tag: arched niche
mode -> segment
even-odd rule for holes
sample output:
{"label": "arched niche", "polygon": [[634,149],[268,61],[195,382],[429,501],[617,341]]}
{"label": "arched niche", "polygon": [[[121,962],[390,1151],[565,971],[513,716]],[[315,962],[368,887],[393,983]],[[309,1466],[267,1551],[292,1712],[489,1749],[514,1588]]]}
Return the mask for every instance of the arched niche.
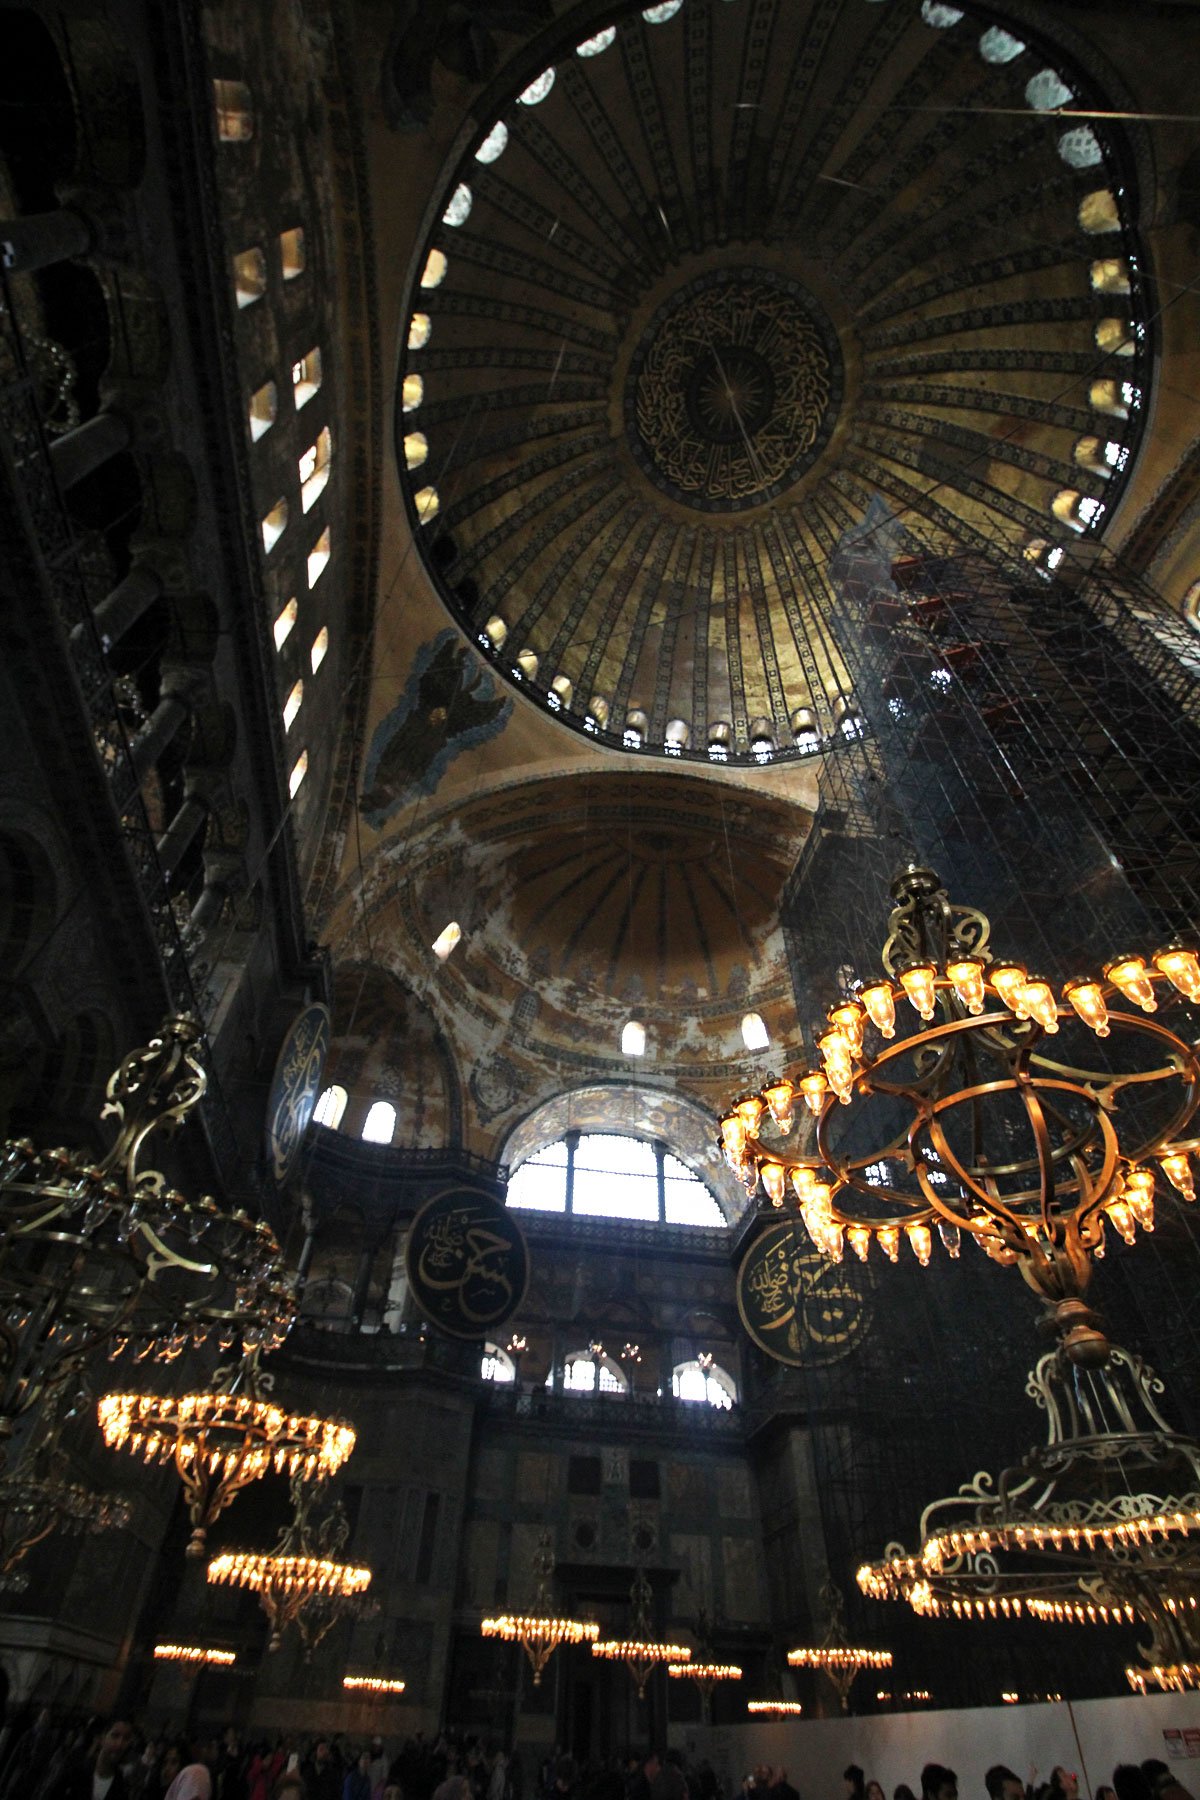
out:
{"label": "arched niche", "polygon": [[746,1193],[717,1152],[718,1122],[705,1107],[683,1094],[641,1084],[593,1083],[553,1097],[530,1112],[511,1130],[498,1152],[498,1160],[511,1170],[538,1151],[572,1131],[619,1133],[660,1142],[703,1181],[716,1198],[727,1221],[734,1222],[746,1208]]}

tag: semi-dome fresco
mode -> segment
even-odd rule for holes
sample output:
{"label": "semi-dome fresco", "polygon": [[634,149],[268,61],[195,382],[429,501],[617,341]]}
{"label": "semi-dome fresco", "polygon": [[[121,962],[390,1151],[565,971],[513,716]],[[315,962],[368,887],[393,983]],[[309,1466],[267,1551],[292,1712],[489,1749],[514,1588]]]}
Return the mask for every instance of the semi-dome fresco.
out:
{"label": "semi-dome fresco", "polygon": [[1101,533],[1123,486],[1146,412],[1152,315],[1138,240],[1138,156],[1085,63],[996,11],[910,0],[802,0],[783,8],[735,0],[689,0],[556,26],[483,95],[447,169],[433,227],[414,262],[397,409],[398,455],[421,554],[452,614],[508,681],[574,729],[634,752],[746,764],[818,754],[855,704],[824,623],[828,559],[875,494],[900,517],[915,510],[966,539],[997,535],[1044,558],[1078,537]]}

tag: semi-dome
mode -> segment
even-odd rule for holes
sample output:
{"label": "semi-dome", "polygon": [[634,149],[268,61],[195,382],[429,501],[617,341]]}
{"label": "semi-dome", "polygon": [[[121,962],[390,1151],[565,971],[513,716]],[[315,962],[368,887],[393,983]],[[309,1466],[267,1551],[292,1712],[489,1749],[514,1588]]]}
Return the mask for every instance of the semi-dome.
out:
{"label": "semi-dome", "polygon": [[401,467],[420,551],[451,612],[512,685],[594,740],[681,759],[745,762],[818,754],[853,699],[826,624],[825,568],[839,538],[878,493],[892,511],[1042,549],[1104,529],[1129,469],[1145,412],[1150,325],[1137,234],[1137,174],[1123,128],[1088,111],[1112,110],[1081,44],[1055,45],[990,9],[907,0],[803,0],[767,11],[744,0],[692,0],[562,22],[528,49],[518,73],[483,96],[450,164],[414,269],[397,413]]}

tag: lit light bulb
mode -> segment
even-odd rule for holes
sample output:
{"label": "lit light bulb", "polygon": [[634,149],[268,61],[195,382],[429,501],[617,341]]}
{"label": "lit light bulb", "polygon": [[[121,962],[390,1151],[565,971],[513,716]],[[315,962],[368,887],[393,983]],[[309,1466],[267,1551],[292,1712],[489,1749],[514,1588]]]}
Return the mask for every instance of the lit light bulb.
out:
{"label": "lit light bulb", "polygon": [[1106,1210],[1115,1228],[1127,1244],[1132,1245],[1136,1240],[1136,1226],[1134,1216],[1128,1203],[1123,1199],[1118,1199],[1109,1203]]}
{"label": "lit light bulb", "polygon": [[827,1016],[832,1024],[844,1031],[849,1041],[852,1054],[857,1057],[861,1054],[865,1019],[864,1009],[857,1001],[848,1000],[829,1010]]}
{"label": "lit light bulb", "polygon": [[853,1060],[849,1039],[841,1029],[835,1027],[821,1035],[816,1042],[824,1061],[826,1077],[842,1103],[849,1102],[853,1079]]}
{"label": "lit light bulb", "polygon": [[1001,1000],[1019,1018],[1026,1016],[1021,1009],[1021,991],[1026,983],[1027,973],[1022,965],[1015,963],[995,963],[988,970],[988,979]]}
{"label": "lit light bulb", "polygon": [[828,1083],[822,1071],[809,1071],[802,1076],[797,1085],[809,1110],[815,1115],[819,1115],[822,1110],[828,1089]]}
{"label": "lit light bulb", "polygon": [[1081,1020],[1100,1036],[1105,1037],[1110,1034],[1107,1011],[1100,983],[1090,980],[1075,980],[1067,983],[1064,989],[1064,996]]}
{"label": "lit light bulb", "polygon": [[1200,961],[1195,952],[1175,945],[1156,952],[1152,960],[1155,968],[1165,975],[1175,988],[1192,1002],[1200,1002]]}
{"label": "lit light bulb", "polygon": [[1032,1018],[1046,1033],[1056,1033],[1059,1029],[1056,1000],[1049,984],[1040,979],[1033,978],[1023,983],[1018,996],[1022,1016]]}
{"label": "lit light bulb", "polygon": [[860,989],[859,998],[872,1022],[884,1038],[889,1039],[895,1036],[895,1017],[894,994],[890,983],[881,980],[869,983]]}
{"label": "lit light bulb", "polygon": [[850,1225],[846,1231],[846,1236],[855,1254],[861,1262],[867,1262],[872,1233],[868,1227],[861,1225]]}
{"label": "lit light bulb", "polygon": [[746,1129],[744,1121],[738,1113],[731,1113],[722,1118],[720,1128],[723,1152],[728,1163],[735,1169],[739,1167],[743,1159],[746,1141]]}
{"label": "lit light bulb", "polygon": [[735,1103],[735,1110],[743,1121],[748,1136],[756,1137],[765,1107],[763,1099],[757,1095],[747,1095]]}
{"label": "lit light bulb", "polygon": [[900,1228],[895,1225],[879,1227],[876,1234],[880,1245],[888,1259],[895,1264],[898,1260],[898,1252],[900,1236]]}
{"label": "lit light bulb", "polygon": [[789,1132],[794,1124],[793,1106],[794,1090],[792,1084],[786,1077],[780,1076],[769,1080],[764,1086],[762,1092],[773,1119],[782,1132]]}
{"label": "lit light bulb", "polygon": [[832,1262],[842,1262],[844,1254],[844,1229],[839,1222],[830,1220],[822,1229],[816,1241],[821,1252]]}
{"label": "lit light bulb", "polygon": [[938,1233],[944,1247],[952,1259],[956,1259],[960,1256],[961,1244],[961,1230],[959,1226],[945,1220],[938,1220]]}
{"label": "lit light bulb", "polygon": [[1124,1181],[1123,1196],[1137,1224],[1147,1232],[1154,1230],[1154,1200],[1155,1178],[1152,1170],[1144,1165],[1129,1170]]}
{"label": "lit light bulb", "polygon": [[906,996],[923,1020],[928,1021],[934,1019],[936,1004],[936,967],[931,963],[914,963],[899,972],[899,979]]}
{"label": "lit light bulb", "polygon": [[906,1226],[905,1231],[911,1250],[923,1268],[929,1265],[932,1248],[932,1235],[928,1225],[914,1223]]}
{"label": "lit light bulb", "polygon": [[985,993],[983,974],[984,965],[981,958],[970,957],[957,959],[947,964],[946,973],[951,982],[960,1001],[972,1015],[978,1015],[984,1010]]}
{"label": "lit light bulb", "polygon": [[759,1179],[759,1166],[758,1159],[752,1156],[748,1156],[741,1165],[738,1172],[749,1196],[753,1198],[757,1191]]}
{"label": "lit light bulb", "polygon": [[1162,1169],[1172,1184],[1188,1202],[1194,1202],[1196,1198],[1196,1191],[1187,1153],[1173,1152],[1162,1156],[1160,1160]]}
{"label": "lit light bulb", "polygon": [[793,1168],[791,1177],[794,1191],[799,1202],[805,1202],[810,1196],[815,1185],[815,1170],[812,1165],[802,1164]]}
{"label": "lit light bulb", "polygon": [[1128,956],[1116,959],[1104,967],[1104,975],[1126,998],[1148,1012],[1158,1010],[1152,982],[1147,972],[1144,960],[1141,956]]}
{"label": "lit light bulb", "polygon": [[774,1207],[782,1206],[786,1188],[787,1172],[783,1164],[766,1160],[761,1165],[760,1174],[763,1186]]}

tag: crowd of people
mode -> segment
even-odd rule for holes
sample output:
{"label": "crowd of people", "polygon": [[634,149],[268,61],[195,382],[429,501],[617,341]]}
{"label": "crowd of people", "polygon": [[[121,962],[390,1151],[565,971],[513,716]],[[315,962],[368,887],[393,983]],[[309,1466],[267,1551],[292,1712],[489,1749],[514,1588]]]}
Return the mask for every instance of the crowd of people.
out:
{"label": "crowd of people", "polygon": [[[1193,1800],[1190,1794],[1164,1761],[1148,1760],[1140,1764],[1119,1764],[1113,1771],[1111,1784],[1096,1787],[1093,1800]],[[988,1800],[1079,1800],[1078,1773],[1057,1765],[1045,1781],[1038,1782],[1038,1770],[1031,1771],[1027,1781],[1002,1763],[988,1767],[981,1782]],[[920,1800],[959,1800],[958,1774],[940,1763],[926,1763],[920,1774]],[[866,1778],[863,1769],[853,1763],[844,1772],[845,1800],[887,1800],[881,1782]],[[775,1791],[774,1778],[784,1772],[762,1769],[752,1779],[756,1800],[790,1800],[788,1795]],[[891,1800],[918,1800],[913,1788],[903,1783],[895,1787]]]}
{"label": "crowd of people", "polygon": [[[302,1745],[291,1739],[245,1741],[232,1726],[220,1737],[147,1737],[127,1718],[92,1719],[71,1728],[55,1725],[48,1711],[13,1723],[0,1739],[0,1800],[729,1800],[710,1761],[688,1764],[679,1749],[649,1750],[582,1766],[556,1748],[536,1769],[524,1770],[520,1755],[469,1733],[413,1734],[390,1755],[381,1736],[358,1742],[338,1735],[318,1736]],[[993,1764],[971,1800],[1080,1800],[1078,1775],[1060,1765],[1041,1783],[1033,1770],[1027,1781],[1003,1764]],[[1166,1763],[1118,1764],[1110,1784],[1096,1789],[1093,1800],[1193,1800]],[[761,1765],[741,1782],[742,1800],[802,1800],[786,1769]],[[919,1774],[919,1800],[960,1800],[958,1775],[943,1764],[930,1762]],[[882,1785],[853,1764],[844,1771],[844,1800],[888,1800]],[[918,1800],[914,1788],[900,1784],[891,1800]],[[805,1800],[828,1800],[813,1793],[801,1776]]]}

